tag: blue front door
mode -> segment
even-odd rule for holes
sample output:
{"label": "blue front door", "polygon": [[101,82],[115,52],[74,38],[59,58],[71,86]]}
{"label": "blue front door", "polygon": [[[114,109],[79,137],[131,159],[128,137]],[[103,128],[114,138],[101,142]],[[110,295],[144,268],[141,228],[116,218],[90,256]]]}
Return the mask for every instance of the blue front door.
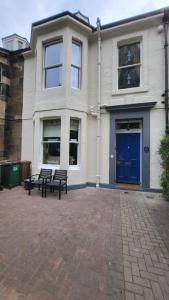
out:
{"label": "blue front door", "polygon": [[140,133],[122,133],[120,134],[116,134],[116,182],[119,183],[123,183],[140,184]]}

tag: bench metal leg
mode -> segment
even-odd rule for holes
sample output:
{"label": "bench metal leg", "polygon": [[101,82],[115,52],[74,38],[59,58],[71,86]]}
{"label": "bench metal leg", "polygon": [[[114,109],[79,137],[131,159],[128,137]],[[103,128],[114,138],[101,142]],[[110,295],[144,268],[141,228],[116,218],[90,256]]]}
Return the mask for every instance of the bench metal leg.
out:
{"label": "bench metal leg", "polygon": [[61,186],[59,186],[59,200],[61,200]]}

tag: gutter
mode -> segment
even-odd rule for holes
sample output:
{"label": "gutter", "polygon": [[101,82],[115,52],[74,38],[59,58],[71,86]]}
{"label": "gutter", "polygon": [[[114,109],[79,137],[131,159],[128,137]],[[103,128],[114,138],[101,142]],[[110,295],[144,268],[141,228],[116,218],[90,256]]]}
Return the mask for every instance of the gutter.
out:
{"label": "gutter", "polygon": [[96,28],[94,27],[77,16],[75,14],[68,11],[64,11],[64,12],[57,14],[41,20],[37,21],[33,23],[32,24],[32,28],[49,22],[54,21],[57,19],[59,19],[66,16],[69,16],[74,19],[78,21],[84,25],[88,27],[93,30]]}
{"label": "gutter", "polygon": [[165,130],[166,134],[169,134],[169,128],[168,111],[168,33],[169,15],[169,10],[167,9],[165,10],[164,11],[163,21],[164,33],[164,49],[165,69],[165,91],[164,95],[165,97]]}
{"label": "gutter", "polygon": [[98,55],[97,59],[98,71],[98,83],[97,85],[98,89],[97,93],[98,97],[97,106],[97,115],[96,113],[97,119],[97,134],[96,151],[96,187],[99,188],[100,184],[100,130],[101,132],[100,125],[100,121],[101,113],[100,109],[101,103],[101,33],[100,35],[101,27],[101,23],[99,18],[97,18],[97,23],[96,21],[97,26],[98,42]]}

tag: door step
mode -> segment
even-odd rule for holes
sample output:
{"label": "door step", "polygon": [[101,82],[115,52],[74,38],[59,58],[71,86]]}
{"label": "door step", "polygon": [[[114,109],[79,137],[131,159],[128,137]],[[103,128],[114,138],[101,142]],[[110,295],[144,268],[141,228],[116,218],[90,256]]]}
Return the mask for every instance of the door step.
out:
{"label": "door step", "polygon": [[140,187],[140,185],[132,184],[127,184],[123,183],[125,184],[121,183],[117,183],[116,185],[118,188],[127,189],[131,189],[131,190],[135,189],[139,189]]}

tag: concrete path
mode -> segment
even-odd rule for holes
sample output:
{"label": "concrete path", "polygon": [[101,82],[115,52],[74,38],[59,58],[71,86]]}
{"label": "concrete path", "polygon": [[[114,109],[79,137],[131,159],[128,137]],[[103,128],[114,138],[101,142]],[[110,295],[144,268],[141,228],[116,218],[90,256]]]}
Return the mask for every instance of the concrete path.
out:
{"label": "concrete path", "polygon": [[48,193],[47,199],[41,198],[39,191],[33,191],[30,198],[21,186],[13,189],[0,192],[0,300],[139,300],[163,300],[169,299],[169,203],[165,202],[159,194],[131,192],[128,193],[103,189],[99,190],[90,188],[68,192],[68,195],[63,194],[62,200],[58,201],[58,194]]}

